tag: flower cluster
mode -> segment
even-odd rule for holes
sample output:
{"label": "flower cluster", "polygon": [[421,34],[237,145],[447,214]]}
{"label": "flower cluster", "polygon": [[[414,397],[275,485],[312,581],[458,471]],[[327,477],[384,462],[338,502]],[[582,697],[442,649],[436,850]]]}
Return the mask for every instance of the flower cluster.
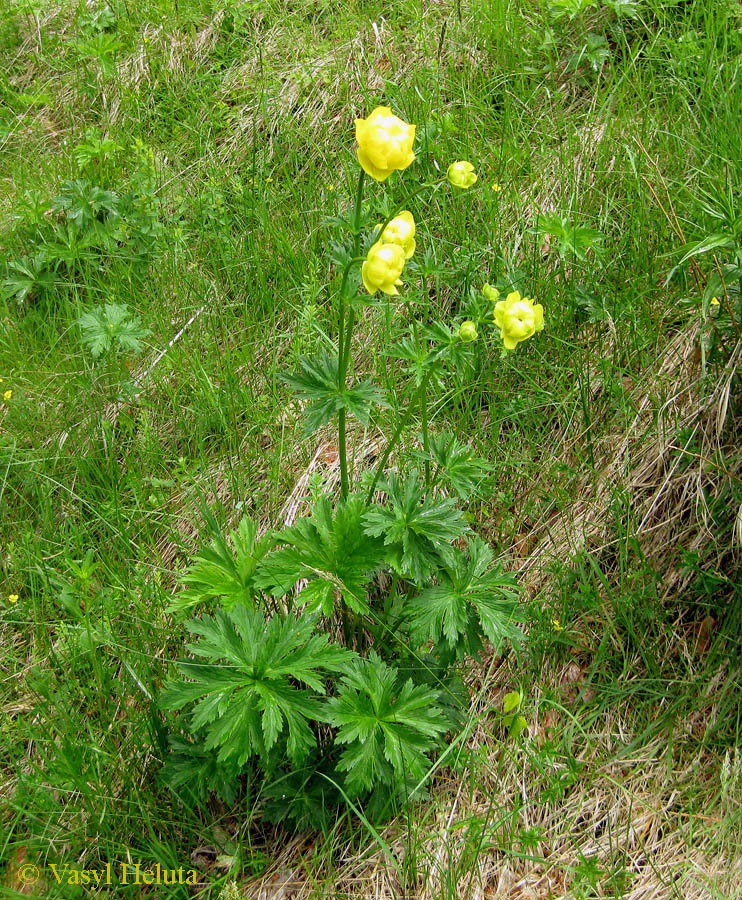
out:
{"label": "flower cluster", "polygon": [[415,250],[415,234],[416,230],[414,218],[411,212],[405,210],[388,222],[385,227],[379,226],[378,240],[372,245],[362,266],[362,280],[369,293],[373,295],[379,290],[388,295],[398,295],[397,286],[402,284],[401,275],[407,260],[411,258]]}
{"label": "flower cluster", "polygon": [[[395,171],[406,169],[415,159],[413,148],[416,127],[395,116],[389,107],[379,106],[367,118],[355,120],[358,160],[365,173],[381,183]],[[405,265],[415,252],[415,220],[410,210],[404,210],[383,225],[378,225],[376,239],[368,251],[361,270],[363,284],[371,296],[378,291],[391,296],[397,295]],[[544,327],[543,307],[516,291],[510,292],[505,300],[501,300],[499,291],[487,283],[483,288],[484,296],[494,304],[493,316],[505,349],[512,350]],[[478,180],[473,163],[459,159],[448,166],[446,177],[450,184],[460,189],[470,189]],[[477,322],[466,320],[460,325],[457,334],[459,340],[468,343],[478,340]],[[490,188],[496,193],[502,188],[496,183]]]}

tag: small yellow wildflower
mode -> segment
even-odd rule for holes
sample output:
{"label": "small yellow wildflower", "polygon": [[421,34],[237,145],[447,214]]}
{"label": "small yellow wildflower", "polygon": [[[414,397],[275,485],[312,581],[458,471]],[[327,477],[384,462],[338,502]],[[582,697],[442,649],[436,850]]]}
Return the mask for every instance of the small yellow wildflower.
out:
{"label": "small yellow wildflower", "polygon": [[456,161],[449,166],[447,172],[447,177],[450,183],[455,186],[464,189],[468,189],[478,180],[472,163],[467,161]]}
{"label": "small yellow wildflower", "polygon": [[556,618],[552,620],[552,625],[555,632],[560,632],[563,630],[563,626],[558,618]]}
{"label": "small yellow wildflower", "polygon": [[335,190],[335,186],[331,184],[332,185],[328,185],[327,188],[329,191],[333,191]]}
{"label": "small yellow wildflower", "polygon": [[271,183],[275,180],[271,177],[267,177],[266,179],[266,183]]}
{"label": "small yellow wildflower", "polygon": [[405,255],[403,249],[396,244],[385,244],[379,241],[371,247],[363,264],[361,272],[364,285],[370,294],[374,295],[378,289],[389,295],[395,295],[399,293],[396,286],[402,284],[400,277],[405,264]]}
{"label": "small yellow wildflower", "polygon": [[495,193],[499,193],[502,189],[501,185],[496,182],[491,185],[491,190]]}
{"label": "small yellow wildflower", "polygon": [[17,603],[19,599],[19,595],[15,594],[10,594],[8,597],[8,602],[11,604],[15,604]]}
{"label": "small yellow wildflower", "polygon": [[6,401],[10,401],[12,397],[13,393],[13,389],[9,389],[3,392],[3,399]]}
{"label": "small yellow wildflower", "polygon": [[405,255],[405,259],[410,259],[414,253],[416,245],[415,239],[416,228],[414,218],[410,211],[405,210],[389,222],[380,237],[381,242],[385,244],[395,244],[403,249]]}
{"label": "small yellow wildflower", "polygon": [[460,339],[465,342],[472,342],[477,340],[478,336],[477,328],[475,322],[471,320],[466,320],[460,325],[459,332]]}
{"label": "small yellow wildflower", "polygon": [[355,135],[358,143],[357,154],[358,161],[365,172],[376,180],[382,182],[395,171],[407,168],[415,159],[413,148],[416,126],[405,122],[392,113],[389,107],[380,106],[374,109],[367,119],[355,119]]}
{"label": "small yellow wildflower", "polygon": [[709,310],[709,314],[712,318],[716,318],[719,316],[721,309],[721,305],[719,300],[715,295],[710,302]]}
{"label": "small yellow wildflower", "polygon": [[509,350],[514,350],[519,342],[527,340],[544,327],[543,308],[542,304],[535,304],[531,298],[521,298],[520,293],[516,291],[508,294],[506,300],[497,302],[494,311],[494,317],[495,323],[500,330],[505,348]]}

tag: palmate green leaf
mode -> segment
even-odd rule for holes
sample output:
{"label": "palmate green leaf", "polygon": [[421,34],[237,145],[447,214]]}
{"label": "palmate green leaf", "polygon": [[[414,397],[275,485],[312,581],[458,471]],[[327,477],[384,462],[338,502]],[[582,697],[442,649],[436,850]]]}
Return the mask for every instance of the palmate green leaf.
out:
{"label": "palmate green leaf", "polygon": [[415,455],[420,459],[429,458],[440,470],[460,499],[468,499],[485,481],[492,468],[487,461],[474,455],[470,446],[459,440],[452,432],[442,432],[437,435],[430,435],[429,444],[430,454],[418,451]]}
{"label": "palmate green leaf", "polygon": [[84,180],[71,180],[64,183],[62,187],[62,193],[52,203],[52,209],[66,214],[67,219],[82,229],[89,227],[102,218],[107,213],[114,212],[117,208],[119,198],[114,192],[102,189]]}
{"label": "palmate green leaf", "polygon": [[328,702],[328,721],[337,728],[336,743],[348,745],[339,758],[338,769],[346,773],[346,789],[356,795],[371,788],[376,782],[392,783],[410,778],[421,781],[429,767],[428,752],[436,747],[440,737],[447,729],[447,721],[438,704],[438,692],[424,686],[415,686],[411,679],[402,683],[397,670],[385,664],[375,652],[366,660],[355,660],[348,668],[339,695]]}
{"label": "palmate green leaf", "polygon": [[492,549],[479,538],[473,538],[468,545],[466,554],[456,548],[452,562],[441,576],[440,583],[424,591],[410,602],[409,611],[411,638],[418,645],[431,641],[436,644],[444,639],[451,648],[464,644],[480,631],[498,648],[504,640],[518,641],[522,634],[515,624],[519,617],[516,582],[512,576],[504,574],[499,566],[490,567],[493,559]]}
{"label": "palmate green leaf", "polygon": [[442,368],[440,358],[434,353],[430,352],[426,346],[422,346],[410,337],[405,337],[393,344],[388,355],[394,358],[400,359],[408,363],[407,373],[414,376],[416,386],[420,387],[424,378],[434,374]]}
{"label": "palmate green leaf", "polygon": [[276,534],[273,540],[284,546],[268,555],[261,564],[256,581],[261,588],[269,590],[275,596],[284,596],[299,580],[308,579],[308,584],[299,596],[300,602],[305,602],[309,611],[320,609],[327,616],[334,610],[335,596],[340,595],[351,609],[360,614],[368,612],[366,593],[370,579],[382,564],[384,558],[383,543],[365,534],[362,522],[365,506],[364,498],[353,496],[340,502],[334,511],[325,496],[314,507],[311,517],[297,520],[295,525]]}
{"label": "palmate green leaf", "polygon": [[567,219],[554,215],[537,216],[534,232],[542,237],[547,234],[559,240],[558,254],[564,259],[573,256],[584,262],[588,261],[587,252],[591,250],[598,255],[603,252],[602,244],[605,239],[605,235],[596,229],[585,226],[575,226]]}
{"label": "palmate green leaf", "polygon": [[224,802],[230,805],[234,804],[237,794],[236,790],[239,767],[234,761],[220,764],[214,753],[207,751],[201,743],[194,743],[172,735],[169,739],[171,751],[165,762],[161,775],[163,781],[177,793],[183,793],[204,802],[212,792],[216,792]]}
{"label": "palmate green leaf", "polygon": [[[160,702],[165,709],[178,709],[188,704],[195,704],[192,711],[193,730],[205,729],[205,749],[216,749],[218,761],[235,760],[240,766],[252,755],[266,756],[282,735],[286,732],[286,752],[291,760],[300,762],[316,744],[308,722],[325,719],[320,698],[323,693],[326,673],[343,670],[353,658],[353,653],[330,643],[327,634],[314,633],[315,617],[306,614],[299,619],[275,617],[266,621],[261,611],[237,605],[231,613],[218,611],[216,617],[190,621],[187,628],[201,640],[186,647],[194,656],[208,661],[184,660],[177,664],[181,675],[190,680],[169,682]],[[297,681],[306,684],[306,690],[296,686]]]}
{"label": "palmate green leaf", "polygon": [[2,299],[9,299],[14,298],[19,302],[23,302],[29,295],[51,288],[54,283],[54,273],[47,266],[47,256],[43,250],[32,256],[25,256],[9,261],[7,265],[7,273],[2,282]]}
{"label": "palmate green leaf", "polygon": [[368,426],[372,405],[386,406],[383,396],[370,380],[364,380],[351,387],[341,390],[339,384],[339,363],[337,355],[325,352],[317,358],[299,357],[299,372],[292,375],[283,374],[278,377],[294,389],[298,396],[307,403],[304,413],[306,420],[305,435],[311,434],[323,425],[330,421],[339,410],[345,409]]}
{"label": "palmate green leaf", "polygon": [[80,316],[77,322],[82,331],[82,341],[96,359],[113,347],[123,352],[139,353],[142,349],[141,340],[150,334],[150,330],[142,326],[141,321],[136,317],[131,315],[126,304],[107,304],[100,308],[95,309]]}
{"label": "palmate green leaf", "polygon": [[423,327],[424,337],[432,343],[429,355],[429,365],[441,364],[445,360],[453,370],[463,366],[471,356],[472,350],[471,344],[461,341],[458,336],[457,330],[453,329],[446,323],[437,321]]}
{"label": "palmate green leaf", "polygon": [[213,530],[214,535],[211,546],[203,549],[196,555],[193,562],[181,580],[187,589],[175,595],[167,610],[171,613],[191,612],[198,603],[214,600],[220,600],[225,609],[229,610],[238,604],[252,605],[256,589],[254,577],[257,566],[268,550],[271,543],[269,537],[257,538],[257,524],[245,515],[235,530],[229,533],[226,539],[215,526]]}
{"label": "palmate green leaf", "polygon": [[375,537],[382,537],[389,551],[388,560],[403,576],[411,578],[420,584],[442,565],[453,560],[452,542],[466,533],[467,526],[453,499],[435,499],[423,496],[419,473],[414,469],[403,483],[394,471],[379,487],[388,495],[388,506],[374,505],[365,514],[363,521],[366,534]]}

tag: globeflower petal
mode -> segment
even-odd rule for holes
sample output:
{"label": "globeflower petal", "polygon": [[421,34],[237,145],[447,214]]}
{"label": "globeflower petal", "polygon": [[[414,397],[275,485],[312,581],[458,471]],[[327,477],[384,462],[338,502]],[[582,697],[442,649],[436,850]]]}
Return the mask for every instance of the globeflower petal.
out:
{"label": "globeflower petal", "polygon": [[405,122],[392,113],[389,107],[380,106],[373,110],[367,119],[355,119],[355,133],[358,144],[357,157],[364,171],[377,181],[384,181],[392,172],[407,168],[415,159],[413,148],[416,126]]}
{"label": "globeflower petal", "polygon": [[416,232],[416,228],[414,218],[411,212],[405,210],[389,221],[379,239],[384,243],[396,244],[403,249],[406,259],[411,258],[414,253],[416,245],[414,238]]}
{"label": "globeflower petal", "polygon": [[494,320],[496,325],[500,330],[503,343],[506,349],[511,350],[515,349],[517,344],[528,339],[544,328],[543,308],[541,304],[535,304],[531,298],[521,296],[518,291],[508,293],[506,300],[497,302],[494,309]]}
{"label": "globeflower petal", "polygon": [[459,188],[468,189],[478,180],[472,163],[467,161],[456,161],[449,166],[447,172],[447,177],[450,183]]}
{"label": "globeflower petal", "polygon": [[379,290],[388,295],[398,295],[397,285],[402,285],[401,276],[406,261],[403,249],[395,244],[388,244],[378,241],[369,250],[361,269],[362,280],[367,291],[373,295]]}
{"label": "globeflower petal", "polygon": [[471,320],[466,320],[460,324],[458,335],[463,342],[472,342],[478,339],[477,327],[475,322]]}

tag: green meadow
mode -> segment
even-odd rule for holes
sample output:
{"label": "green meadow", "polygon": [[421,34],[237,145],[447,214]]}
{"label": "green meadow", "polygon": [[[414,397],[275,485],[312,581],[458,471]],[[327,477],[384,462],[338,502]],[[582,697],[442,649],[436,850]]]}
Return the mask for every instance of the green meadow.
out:
{"label": "green meadow", "polygon": [[0,898],[109,898],[521,900],[731,900],[742,896],[741,548],[742,544],[742,8],[737,0],[107,0],[0,0]]}

